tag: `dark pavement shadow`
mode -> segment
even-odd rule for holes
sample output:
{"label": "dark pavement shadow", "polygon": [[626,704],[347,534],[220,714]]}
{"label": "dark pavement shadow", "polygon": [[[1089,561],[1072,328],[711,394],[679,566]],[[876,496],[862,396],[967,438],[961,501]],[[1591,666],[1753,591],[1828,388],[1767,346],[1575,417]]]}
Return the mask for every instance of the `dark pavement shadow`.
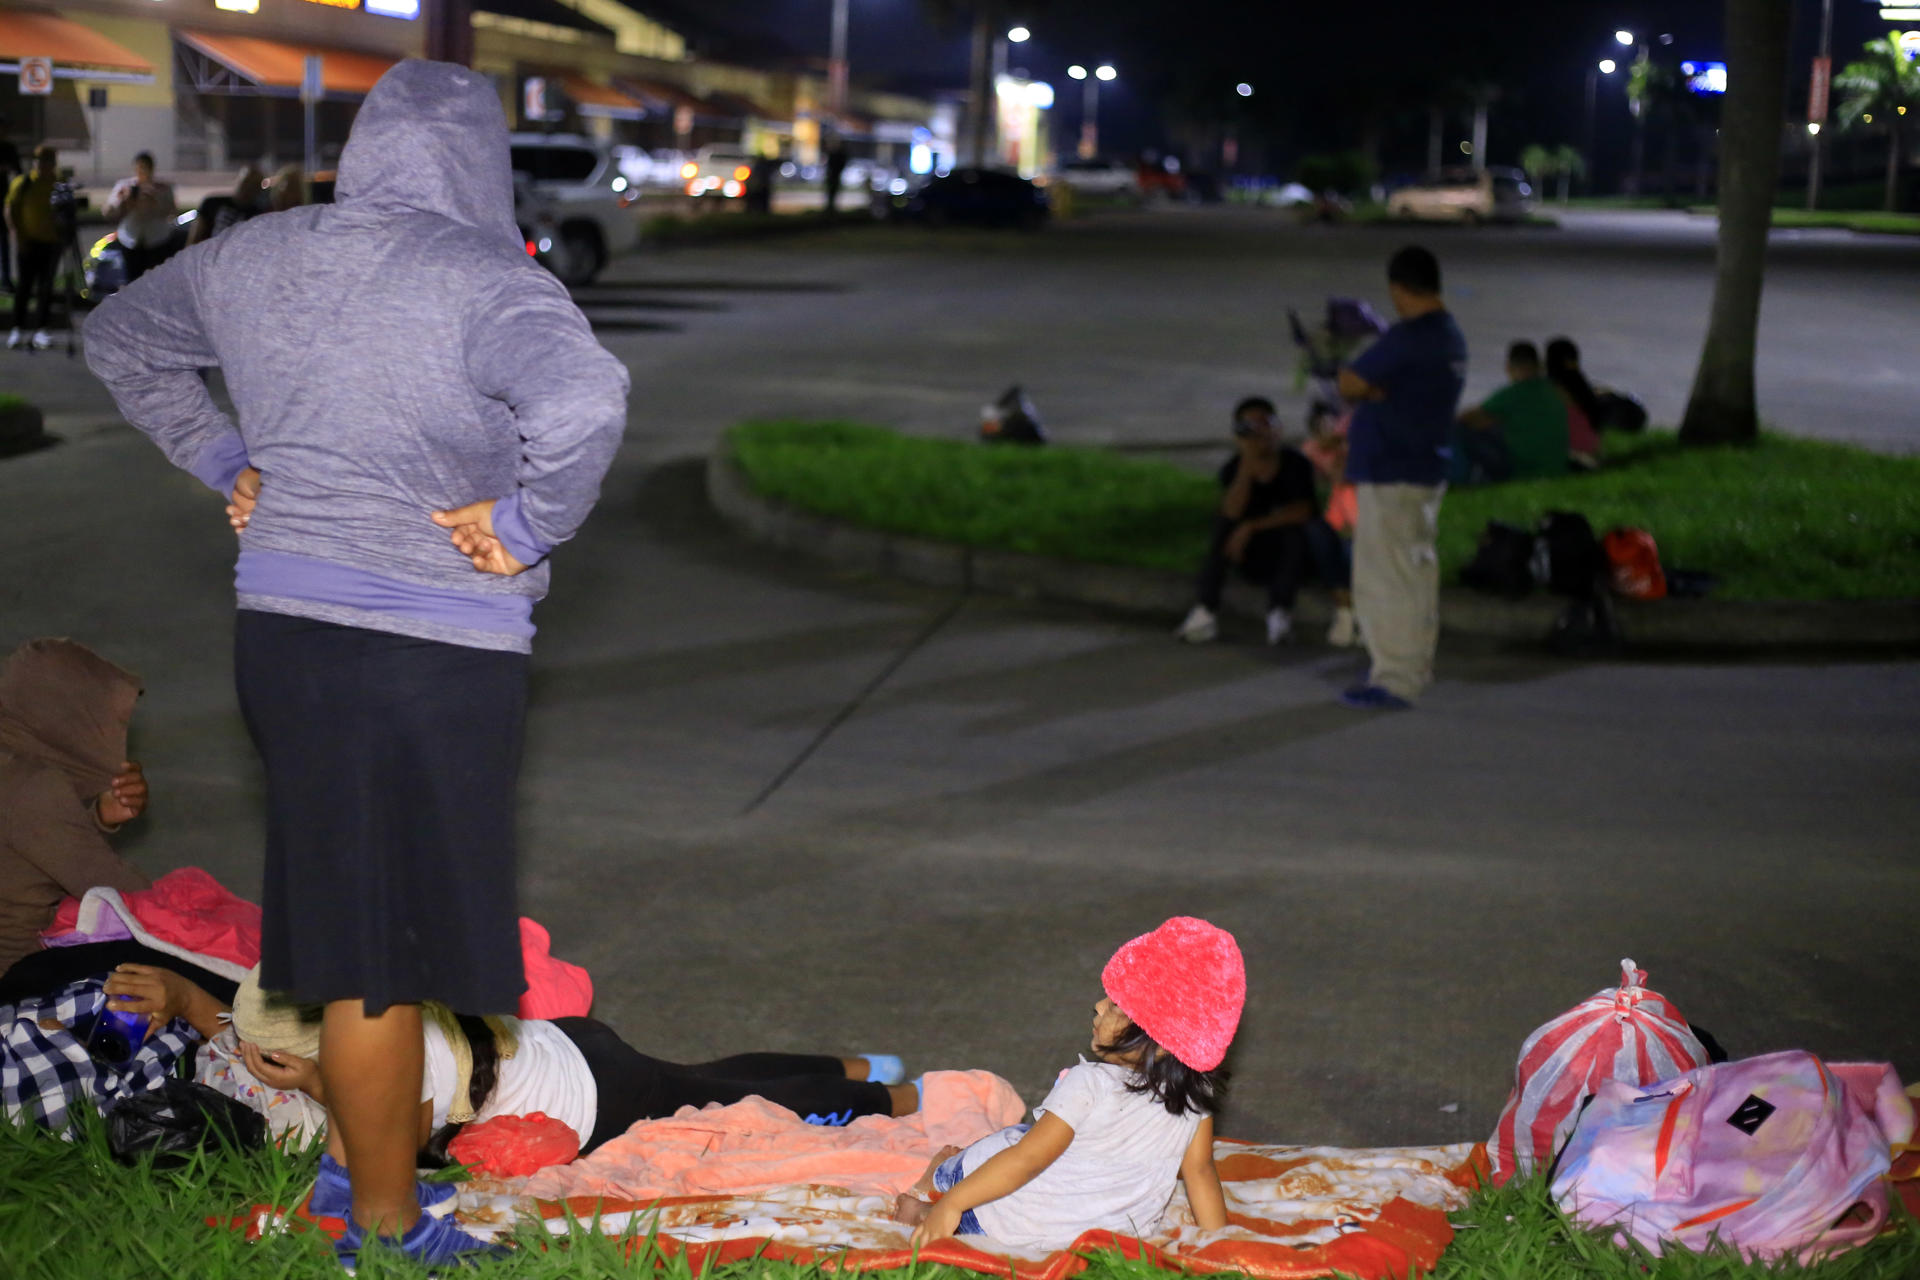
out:
{"label": "dark pavement shadow", "polygon": [[[660,280],[625,280],[611,283],[606,287],[632,290],[659,291],[772,293],[843,293],[852,291],[853,286],[838,281],[790,281],[712,278],[687,278]],[[594,296],[595,286],[584,286],[573,291],[575,299],[583,301]]]}
{"label": "dark pavement shadow", "polygon": [[587,316],[590,327],[596,331],[661,332],[675,333],[684,331],[685,326],[676,322],[651,320],[635,317],[595,315],[589,312]]}

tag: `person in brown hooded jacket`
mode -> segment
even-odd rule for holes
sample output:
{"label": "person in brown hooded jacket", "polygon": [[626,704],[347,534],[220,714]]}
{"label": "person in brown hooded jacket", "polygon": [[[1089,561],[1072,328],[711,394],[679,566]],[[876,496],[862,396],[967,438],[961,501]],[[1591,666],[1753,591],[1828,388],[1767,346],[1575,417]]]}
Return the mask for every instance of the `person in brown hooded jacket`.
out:
{"label": "person in brown hooded jacket", "polygon": [[114,852],[105,837],[144,811],[148,790],[140,765],[126,758],[129,720],[141,687],[137,678],[81,644],[67,639],[36,639],[23,644],[0,664],[0,971],[39,947],[38,933],[50,924],[60,899],[100,885],[127,891],[148,888],[148,878]]}

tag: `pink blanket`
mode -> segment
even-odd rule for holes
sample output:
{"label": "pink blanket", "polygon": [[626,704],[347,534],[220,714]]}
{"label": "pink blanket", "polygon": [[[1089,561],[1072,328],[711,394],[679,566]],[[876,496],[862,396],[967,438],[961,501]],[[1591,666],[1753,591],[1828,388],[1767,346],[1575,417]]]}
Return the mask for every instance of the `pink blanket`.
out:
{"label": "pink blanket", "polygon": [[906,1117],[863,1117],[842,1128],[808,1125],[792,1112],[756,1096],[728,1106],[685,1107],[670,1119],[642,1121],[580,1161],[536,1174],[525,1191],[534,1197],[551,1201],[586,1195],[645,1201],[669,1196],[741,1194],[805,1184],[827,1184],[857,1195],[893,1195],[908,1189],[942,1145],[964,1146],[1021,1119],[1026,1106],[1007,1082],[988,1071],[929,1072],[923,1079],[923,1110]]}

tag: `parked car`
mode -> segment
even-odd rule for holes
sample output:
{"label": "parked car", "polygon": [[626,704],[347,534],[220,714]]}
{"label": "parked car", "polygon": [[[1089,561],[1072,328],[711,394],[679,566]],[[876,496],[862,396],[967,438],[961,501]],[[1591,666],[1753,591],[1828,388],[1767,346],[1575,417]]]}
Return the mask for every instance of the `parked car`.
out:
{"label": "parked car", "polygon": [[909,190],[876,192],[874,197],[877,214],[897,220],[918,221],[933,226],[956,224],[1037,228],[1047,221],[1050,211],[1046,193],[1032,182],[1008,171],[975,168],[961,168],[925,181]]}
{"label": "parked car", "polygon": [[716,196],[724,198],[735,198],[743,196],[754,165],[760,159],[758,155],[735,146],[702,146],[692,159],[683,164],[681,174],[687,195],[697,197]]}
{"label": "parked car", "polygon": [[1388,215],[1408,219],[1447,220],[1475,223],[1494,221],[1516,221],[1524,218],[1533,207],[1533,191],[1522,170],[1492,166],[1483,170],[1460,169],[1448,170],[1427,181],[1402,187],[1387,196]]}
{"label": "parked car", "polygon": [[1052,179],[1081,195],[1121,195],[1139,197],[1142,193],[1140,173],[1134,167],[1110,160],[1072,160],[1061,163]]}
{"label": "parked car", "polygon": [[566,134],[518,133],[510,135],[512,165],[517,180],[551,220],[555,249],[548,265],[569,286],[585,285],[595,279],[613,255],[633,250],[640,241],[638,212],[632,208],[638,194],[611,152],[592,138]]}

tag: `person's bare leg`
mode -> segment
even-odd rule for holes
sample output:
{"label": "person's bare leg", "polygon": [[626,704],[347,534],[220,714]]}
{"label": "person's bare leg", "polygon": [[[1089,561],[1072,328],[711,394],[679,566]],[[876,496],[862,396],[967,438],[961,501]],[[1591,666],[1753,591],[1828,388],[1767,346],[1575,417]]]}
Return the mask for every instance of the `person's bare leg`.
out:
{"label": "person's bare leg", "polygon": [[420,1216],[415,1190],[415,1158],[424,1051],[420,1008],[416,1005],[393,1005],[378,1016],[368,1016],[360,999],[329,1002],[322,1027],[320,1068],[328,1102],[330,1128],[337,1133],[348,1158],[342,1162],[351,1170],[354,1219],[368,1232],[396,1237],[411,1228]]}
{"label": "person's bare leg", "polygon": [[870,1070],[870,1065],[865,1058],[840,1058],[844,1073],[849,1080],[864,1081],[869,1078]]}
{"label": "person's bare leg", "polygon": [[887,1086],[891,1101],[890,1115],[897,1117],[914,1114],[921,1108],[920,1090],[913,1084],[909,1083]]}

